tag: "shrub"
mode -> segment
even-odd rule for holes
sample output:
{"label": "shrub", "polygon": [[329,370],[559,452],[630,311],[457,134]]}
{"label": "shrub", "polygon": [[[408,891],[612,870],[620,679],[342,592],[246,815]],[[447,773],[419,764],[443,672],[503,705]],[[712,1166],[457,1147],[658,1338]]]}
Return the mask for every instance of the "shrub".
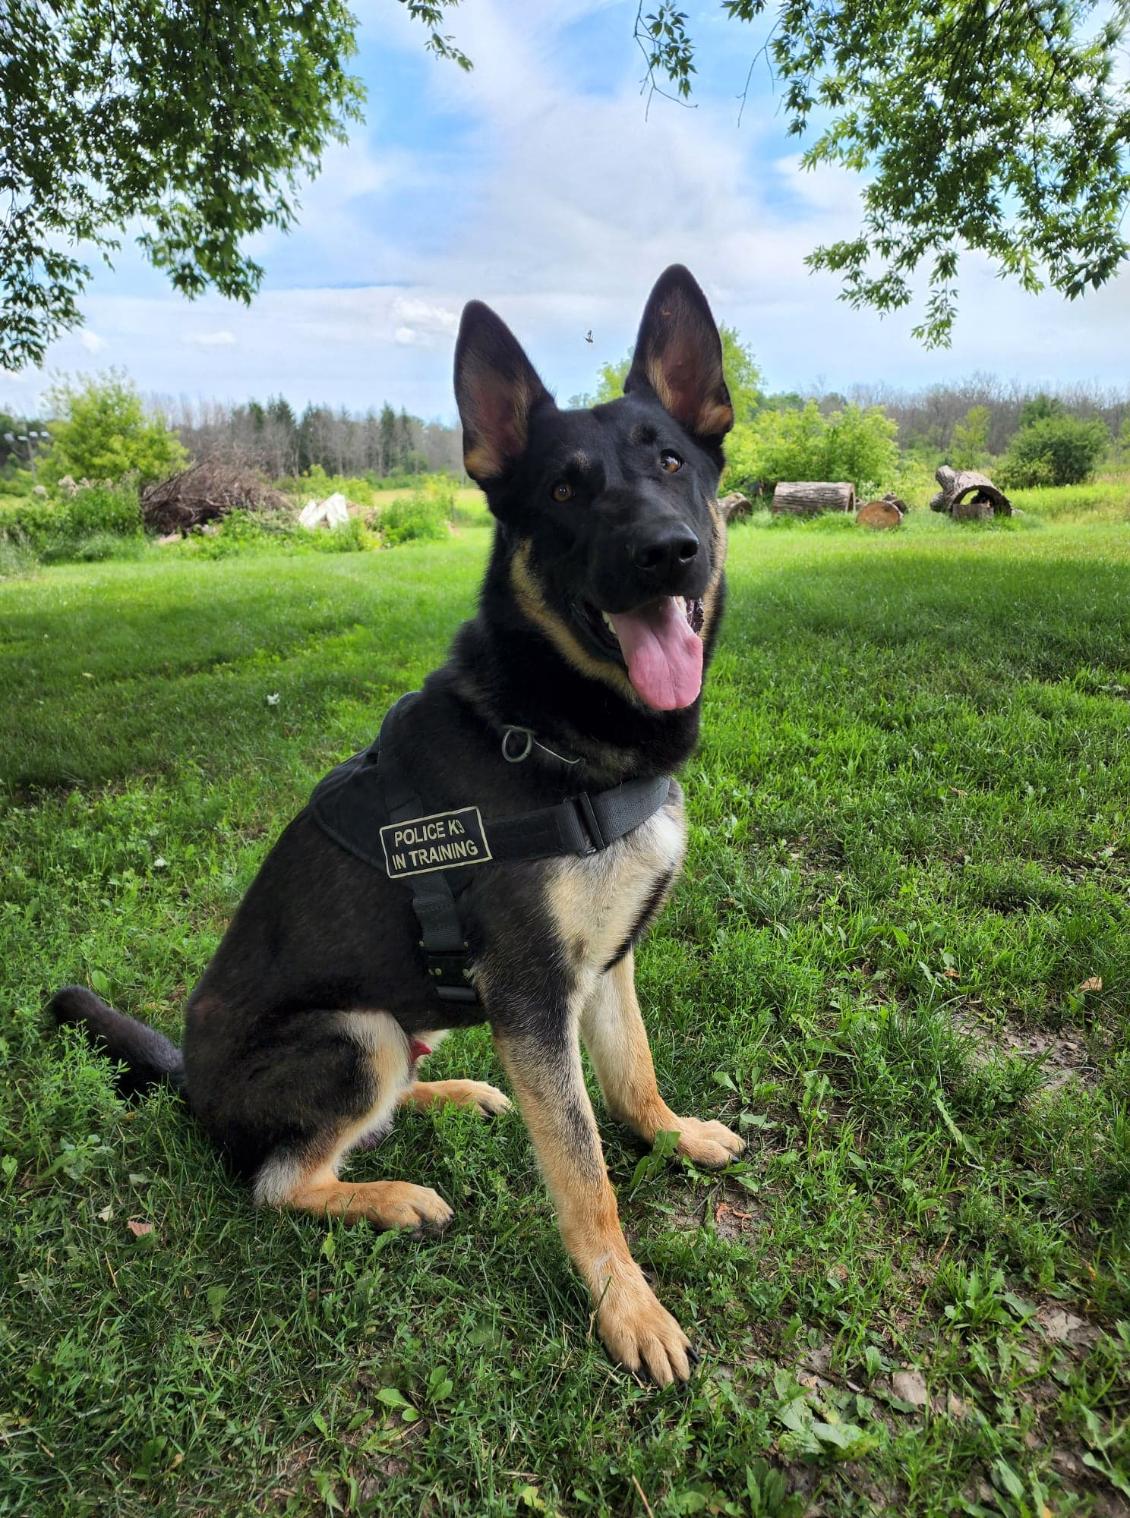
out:
{"label": "shrub", "polygon": [[998,478],[1005,488],[1021,488],[1045,485],[1055,486],[1077,484],[1088,480],[1109,446],[1110,434],[1104,423],[1097,420],[1086,421],[1064,415],[1046,417],[1031,423],[1015,434],[997,472]]}
{"label": "shrub", "polygon": [[142,485],[174,473],[187,463],[187,454],[177,438],[160,419],[147,415],[137,390],[124,376],[111,372],[103,376],[89,377],[77,384],[64,380],[53,388],[48,397],[55,419],[50,425],[52,444],[42,466],[47,482],[56,482],[67,474],[76,479],[119,480],[128,475],[136,475]]}
{"label": "shrub", "polygon": [[851,480],[860,495],[876,492],[887,484],[899,465],[895,440],[896,424],[879,408],[864,409],[849,405],[825,418],[814,401],[799,409],[761,411],[751,422],[734,430],[727,447],[728,461],[724,489],[749,493],[758,489],[772,490],[780,480]]}
{"label": "shrub", "polygon": [[380,532],[386,546],[392,547],[411,540],[439,540],[447,536],[447,525],[454,508],[454,495],[449,488],[416,489],[409,497],[398,497],[381,509],[379,519]]}
{"label": "shrub", "polygon": [[298,528],[301,539],[316,552],[329,553],[345,553],[363,551],[376,545],[360,517],[350,517],[348,521],[327,531],[323,528],[309,530]]}
{"label": "shrub", "polygon": [[1062,416],[1065,412],[1064,404],[1059,398],[1040,392],[1022,405],[1019,420],[1019,428],[1024,429],[1037,422],[1050,418]]}
{"label": "shrub", "polygon": [[0,537],[48,562],[56,562],[73,558],[108,557],[111,553],[103,547],[90,548],[93,541],[109,540],[118,545],[117,552],[125,540],[141,538],[141,523],[137,489],[131,485],[86,487],[69,498],[54,502],[32,498],[0,501]]}
{"label": "shrub", "polygon": [[37,479],[30,469],[12,468],[5,466],[0,472],[0,502],[10,498],[19,499],[33,498]]}
{"label": "shrub", "polygon": [[267,523],[257,514],[240,508],[229,512],[220,523],[208,523],[204,529],[191,532],[184,542],[189,550],[206,558],[222,558],[237,555],[286,538],[290,533],[290,525]]}
{"label": "shrub", "polygon": [[106,485],[94,485],[80,489],[60,509],[65,510],[68,520],[68,533],[76,539],[87,535],[100,534],[122,537],[138,536],[142,530],[138,491],[134,484],[123,483],[116,486]]}
{"label": "shrub", "polygon": [[6,498],[0,505],[0,537],[38,555],[55,539],[65,535],[67,522],[65,507],[36,499],[10,500]]}

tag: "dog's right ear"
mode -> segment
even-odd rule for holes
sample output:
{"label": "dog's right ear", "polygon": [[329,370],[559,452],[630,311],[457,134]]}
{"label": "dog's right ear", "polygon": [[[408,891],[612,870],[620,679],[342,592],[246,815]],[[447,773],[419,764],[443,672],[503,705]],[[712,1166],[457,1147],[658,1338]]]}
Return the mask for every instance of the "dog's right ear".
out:
{"label": "dog's right ear", "polygon": [[487,305],[474,300],[464,307],[455,352],[455,393],[463,429],[464,464],[468,474],[482,485],[503,478],[526,448],[530,415],[537,406],[554,403],[519,343],[499,317]]}

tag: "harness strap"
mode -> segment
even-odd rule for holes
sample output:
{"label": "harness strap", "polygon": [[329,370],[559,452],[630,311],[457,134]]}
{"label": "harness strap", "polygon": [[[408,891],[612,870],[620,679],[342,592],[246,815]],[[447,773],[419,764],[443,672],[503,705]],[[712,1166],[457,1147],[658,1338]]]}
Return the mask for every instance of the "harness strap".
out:
{"label": "harness strap", "polygon": [[632,781],[596,794],[583,792],[554,806],[485,822],[484,827],[492,858],[499,860],[533,859],[558,855],[592,855],[640,826],[666,802],[670,787],[669,777],[660,778]]}
{"label": "harness strap", "polygon": [[[414,909],[421,931],[420,947],[423,952],[426,967],[441,1000],[475,1005],[479,999],[473,986],[467,960],[467,945],[455,897],[446,871],[438,870],[410,878]],[[424,814],[424,805],[409,780],[409,771],[396,747],[394,717],[414,696],[401,698],[387,715],[381,729],[378,768],[389,820],[393,823],[406,821]]]}

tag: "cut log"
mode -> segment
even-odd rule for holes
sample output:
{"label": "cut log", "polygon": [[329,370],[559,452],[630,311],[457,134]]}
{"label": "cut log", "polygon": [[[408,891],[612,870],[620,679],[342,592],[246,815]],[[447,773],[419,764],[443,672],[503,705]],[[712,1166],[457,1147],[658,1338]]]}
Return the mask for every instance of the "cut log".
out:
{"label": "cut log", "polygon": [[752,502],[744,495],[738,492],[732,492],[719,499],[718,506],[724,521],[731,522],[739,520],[749,516],[753,510]]}
{"label": "cut log", "polygon": [[901,525],[904,513],[891,499],[873,499],[860,508],[856,515],[857,524],[876,529],[888,529],[897,528]]}
{"label": "cut log", "polygon": [[779,482],[775,488],[772,506],[773,513],[786,513],[806,517],[813,517],[829,511],[852,512],[855,508],[855,493],[853,485],[848,482]]}
{"label": "cut log", "polygon": [[941,489],[930,501],[931,510],[951,515],[956,520],[982,520],[997,515],[1008,516],[1013,513],[1009,499],[987,476],[975,471],[956,471],[946,464],[937,469],[935,477]]}

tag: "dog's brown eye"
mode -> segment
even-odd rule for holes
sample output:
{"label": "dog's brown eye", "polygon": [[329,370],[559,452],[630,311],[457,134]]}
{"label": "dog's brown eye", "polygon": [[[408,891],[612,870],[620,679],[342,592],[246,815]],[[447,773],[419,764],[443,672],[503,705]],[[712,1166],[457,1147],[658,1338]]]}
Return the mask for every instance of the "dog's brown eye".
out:
{"label": "dog's brown eye", "polygon": [[673,452],[668,450],[661,453],[659,460],[660,464],[664,471],[672,474],[678,471],[682,467],[683,461],[678,455]]}
{"label": "dog's brown eye", "polygon": [[574,488],[566,481],[559,481],[553,486],[551,494],[555,501],[563,503],[572,499],[574,495]]}

